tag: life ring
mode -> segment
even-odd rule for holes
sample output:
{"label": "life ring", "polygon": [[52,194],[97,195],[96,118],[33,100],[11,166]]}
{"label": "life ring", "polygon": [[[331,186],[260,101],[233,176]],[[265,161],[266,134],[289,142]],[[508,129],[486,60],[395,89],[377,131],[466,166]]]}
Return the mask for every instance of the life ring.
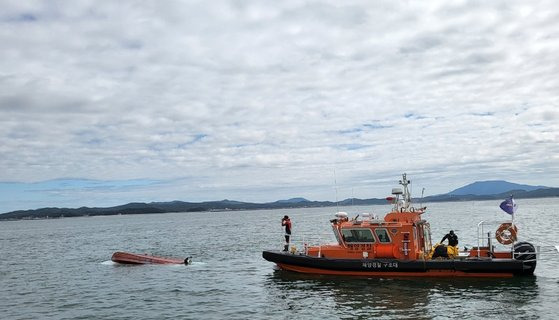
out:
{"label": "life ring", "polygon": [[511,244],[515,241],[517,240],[517,230],[516,226],[511,223],[502,223],[499,227],[496,232],[496,238],[499,243],[506,245]]}

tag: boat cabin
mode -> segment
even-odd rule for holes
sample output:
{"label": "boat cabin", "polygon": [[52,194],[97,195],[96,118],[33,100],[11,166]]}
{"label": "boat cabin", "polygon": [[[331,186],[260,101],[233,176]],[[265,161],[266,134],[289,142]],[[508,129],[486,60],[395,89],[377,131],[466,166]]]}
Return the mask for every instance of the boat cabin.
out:
{"label": "boat cabin", "polygon": [[346,212],[338,212],[331,223],[337,244],[308,248],[307,254],[312,256],[332,258],[341,258],[354,259],[367,258],[371,259],[378,258],[399,259],[404,260],[408,259],[412,260],[421,259],[429,253],[432,247],[431,242],[431,235],[429,223],[421,218],[426,208],[415,208],[410,206],[411,201],[408,189],[409,181],[405,180],[404,174],[404,181],[400,181],[405,190],[395,187],[392,191],[393,196],[386,199],[394,204],[392,210],[382,219],[365,212],[350,220]]}

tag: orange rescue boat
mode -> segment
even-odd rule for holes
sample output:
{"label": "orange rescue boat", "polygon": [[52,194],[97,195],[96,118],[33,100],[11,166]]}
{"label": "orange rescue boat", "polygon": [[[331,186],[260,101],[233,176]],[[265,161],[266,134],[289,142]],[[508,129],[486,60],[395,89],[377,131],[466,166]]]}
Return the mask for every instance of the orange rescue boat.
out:
{"label": "orange rescue boat", "polygon": [[[278,265],[281,269],[303,273],[342,275],[391,277],[407,276],[454,277],[510,277],[520,275],[532,275],[536,267],[538,253],[533,245],[527,242],[517,242],[517,229],[512,222],[503,223],[495,234],[485,233],[483,221],[478,226],[478,246],[460,252],[457,246],[432,245],[430,227],[429,223],[421,217],[427,208],[414,208],[411,204],[411,198],[408,188],[410,182],[403,173],[403,178],[400,182],[403,188],[394,188],[392,192],[393,196],[386,199],[394,204],[391,211],[382,219],[363,213],[360,218],[349,219],[347,213],[339,212],[334,219],[330,221],[337,243],[309,246],[304,243],[304,251],[298,251],[293,246],[289,252],[269,250],[263,252],[263,258]],[[501,251],[496,250],[492,242],[494,237],[500,244],[511,247]],[[481,243],[487,239],[486,245]]]}

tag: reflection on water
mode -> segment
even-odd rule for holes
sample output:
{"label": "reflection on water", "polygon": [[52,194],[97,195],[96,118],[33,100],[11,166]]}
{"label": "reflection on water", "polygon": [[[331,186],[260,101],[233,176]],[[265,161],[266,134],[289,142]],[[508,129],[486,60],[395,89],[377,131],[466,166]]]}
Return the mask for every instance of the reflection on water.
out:
{"label": "reflection on water", "polygon": [[536,277],[529,277],[506,279],[491,279],[463,278],[449,279],[427,278],[399,278],[395,279],[310,275],[280,270],[275,270],[269,277],[266,283],[269,296],[275,297],[283,295],[283,300],[290,305],[290,309],[297,308],[298,301],[311,301],[315,312],[320,312],[316,305],[327,304],[331,313],[331,303],[335,303],[336,317],[343,317],[368,319],[372,317],[396,317],[400,319],[430,319],[434,317],[451,318],[475,317],[483,315],[487,317],[501,317],[504,310],[516,310],[514,315],[529,318],[535,316],[533,310],[527,307],[537,299],[539,290]]}

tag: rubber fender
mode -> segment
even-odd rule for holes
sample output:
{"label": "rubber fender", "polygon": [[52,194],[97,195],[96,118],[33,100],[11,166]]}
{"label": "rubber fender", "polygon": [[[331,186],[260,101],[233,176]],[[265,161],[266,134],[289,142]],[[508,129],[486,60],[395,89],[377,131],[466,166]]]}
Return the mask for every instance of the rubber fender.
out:
{"label": "rubber fender", "polygon": [[527,242],[519,242],[514,245],[515,259],[520,260],[526,261],[527,260],[534,260],[537,258],[535,248],[533,245]]}
{"label": "rubber fender", "polygon": [[537,261],[537,256],[535,248],[533,245],[527,242],[519,242],[514,245],[514,258],[517,260],[523,261],[523,270],[518,274],[525,275],[533,275],[536,267]]}

